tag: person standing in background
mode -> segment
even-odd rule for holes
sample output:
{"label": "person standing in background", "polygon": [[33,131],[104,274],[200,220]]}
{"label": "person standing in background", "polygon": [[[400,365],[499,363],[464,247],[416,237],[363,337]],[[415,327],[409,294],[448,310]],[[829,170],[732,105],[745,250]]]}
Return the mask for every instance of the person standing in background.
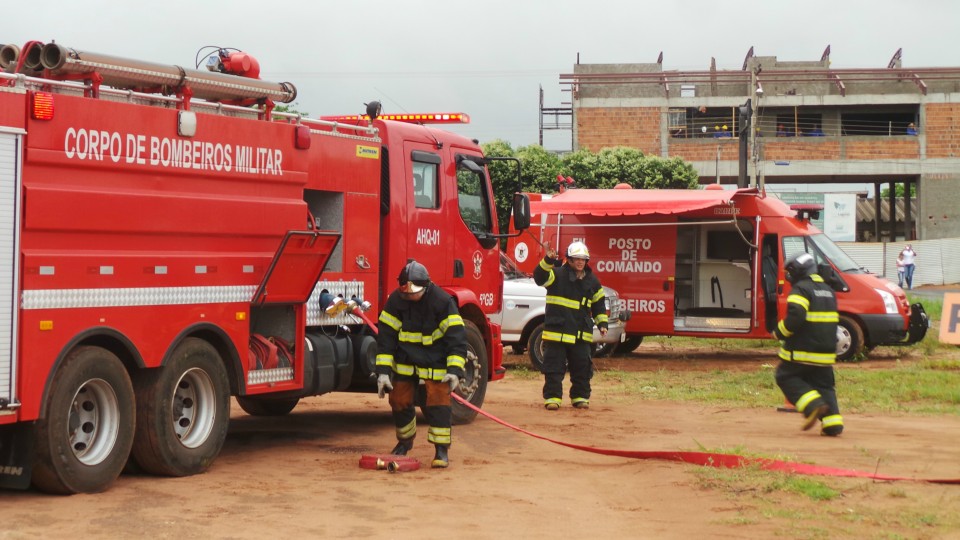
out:
{"label": "person standing in background", "polygon": [[567,249],[567,262],[557,267],[559,260],[556,250],[547,243],[545,257],[534,270],[534,280],[536,284],[546,288],[546,306],[543,334],[543,361],[542,372],[544,376],[543,395],[545,409],[552,411],[558,410],[562,401],[562,382],[568,369],[570,374],[570,396],[573,407],[579,409],[589,409],[593,371],[591,347],[593,336],[593,325],[597,326],[602,336],[607,334],[608,320],[605,294],[599,280],[588,265],[590,255],[587,247],[582,241],[573,241]]}
{"label": "person standing in background", "polygon": [[904,280],[905,268],[903,260],[903,255],[902,253],[898,255],[896,262],[898,281],[898,285],[902,288],[904,285]]}
{"label": "person standing in background", "polygon": [[912,289],[912,285],[915,266],[915,259],[917,254],[913,249],[911,244],[907,244],[900,254],[900,257],[902,257],[904,269],[904,282],[906,283],[907,289]]}

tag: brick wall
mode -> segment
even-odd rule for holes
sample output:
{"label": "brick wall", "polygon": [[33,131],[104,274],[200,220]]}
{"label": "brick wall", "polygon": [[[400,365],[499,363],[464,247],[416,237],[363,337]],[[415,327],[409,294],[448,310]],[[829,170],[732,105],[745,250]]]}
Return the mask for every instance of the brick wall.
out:
{"label": "brick wall", "polygon": [[946,103],[942,104],[925,104],[925,125],[920,126],[926,137],[926,158],[951,158],[960,157],[960,104],[954,103]]}
{"label": "brick wall", "polygon": [[717,159],[717,148],[720,147],[720,161],[737,161],[739,157],[739,147],[737,139],[727,138],[714,140],[704,139],[685,140],[681,139],[670,139],[669,144],[669,157],[679,157],[689,162],[702,161],[713,161]]}
{"label": "brick wall", "polygon": [[576,115],[578,148],[595,152],[608,147],[624,146],[639,149],[646,155],[660,156],[660,134],[661,116],[659,107],[646,108],[630,107],[613,107],[611,108],[579,108]]}
{"label": "brick wall", "polygon": [[763,160],[773,161],[831,160],[840,159],[840,142],[835,140],[830,141],[820,138],[798,137],[796,138],[763,138],[761,144]]}
{"label": "brick wall", "polygon": [[919,159],[919,143],[914,136],[907,140],[872,137],[868,140],[845,140],[843,146],[843,158],[851,160],[905,159]]}

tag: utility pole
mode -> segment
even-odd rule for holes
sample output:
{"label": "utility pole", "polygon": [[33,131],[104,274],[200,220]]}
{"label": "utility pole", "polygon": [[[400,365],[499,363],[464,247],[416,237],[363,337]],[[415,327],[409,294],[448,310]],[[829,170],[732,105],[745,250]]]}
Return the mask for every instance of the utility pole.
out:
{"label": "utility pole", "polygon": [[739,173],[737,187],[742,188],[749,187],[749,181],[747,173],[748,161],[748,152],[749,146],[753,138],[751,137],[752,127],[752,99],[748,98],[746,102],[739,107],[738,121],[739,121],[738,131],[739,145]]}

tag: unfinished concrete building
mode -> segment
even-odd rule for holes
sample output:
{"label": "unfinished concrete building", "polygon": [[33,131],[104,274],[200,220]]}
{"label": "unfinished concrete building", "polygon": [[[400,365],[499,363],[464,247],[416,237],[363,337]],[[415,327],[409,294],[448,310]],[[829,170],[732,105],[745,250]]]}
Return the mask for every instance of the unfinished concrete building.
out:
{"label": "unfinished concrete building", "polygon": [[[712,59],[710,68],[702,71],[664,71],[662,59],[650,64],[575,64],[573,73],[560,75],[561,85],[570,90],[570,108],[541,109],[541,130],[545,116],[571,115],[572,148],[596,150],[613,146],[635,147],[649,155],[682,158],[694,164],[704,183],[743,184],[740,153],[744,141],[747,185],[848,183],[873,184],[875,215],[882,215],[881,206],[895,207],[896,183],[917,189],[914,201],[907,199],[902,222],[876,222],[873,239],[931,239],[960,237],[960,67],[903,68],[899,50],[885,68],[831,69],[829,46],[818,61],[784,62],[773,56],[755,56],[751,47],[740,70],[719,70]],[[750,99],[752,125],[747,130],[739,109]],[[881,198],[881,188],[889,187],[889,196]]]}

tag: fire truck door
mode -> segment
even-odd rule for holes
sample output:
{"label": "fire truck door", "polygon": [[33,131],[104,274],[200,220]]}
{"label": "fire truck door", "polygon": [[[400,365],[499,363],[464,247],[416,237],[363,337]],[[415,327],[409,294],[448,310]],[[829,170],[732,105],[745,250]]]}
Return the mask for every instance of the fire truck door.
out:
{"label": "fire truck door", "polygon": [[[602,284],[614,288],[619,294],[622,306],[633,314],[626,327],[628,334],[655,333],[672,333],[674,320],[673,316],[679,295],[689,295],[689,272],[680,272],[689,268],[677,269],[677,227],[671,223],[660,227],[645,223],[640,225],[636,216],[604,216],[602,220],[583,227],[567,226],[560,241],[560,250],[565,249],[569,241],[584,237],[591,252],[590,264]],[[567,216],[568,222],[577,219],[592,219],[579,216]]]}
{"label": "fire truck door", "polygon": [[674,326],[674,313],[690,293],[690,261],[680,253],[690,246],[678,246],[678,227],[672,223],[661,226],[622,227],[619,234],[612,235],[606,242],[615,250],[626,271],[621,277],[619,282],[601,278],[601,282],[617,289],[633,316],[628,323],[628,332],[671,333]]}
{"label": "fire truck door", "polygon": [[264,277],[255,294],[251,303],[255,305],[286,303],[305,303],[309,298],[328,260],[340,238],[340,234],[309,231],[288,231],[280,245]]}
{"label": "fire truck door", "polygon": [[19,265],[19,230],[21,169],[22,157],[21,151],[22,137],[19,133],[7,132],[0,126],[0,202],[0,259],[0,310],[0,411],[9,407],[18,405],[18,399],[15,394],[17,374],[16,369],[18,324],[17,309]]}
{"label": "fire truck door", "polygon": [[440,154],[430,145],[407,142],[405,148],[410,160],[405,172],[407,187],[407,207],[413,209],[408,214],[409,229],[407,250],[408,258],[413,258],[427,266],[433,281],[440,283],[449,283],[453,268],[449,251],[452,241],[444,236],[450,234],[451,228],[445,224],[449,222],[447,215],[452,202],[455,207],[455,198],[456,190],[447,168],[452,171],[452,165],[444,163]]}

